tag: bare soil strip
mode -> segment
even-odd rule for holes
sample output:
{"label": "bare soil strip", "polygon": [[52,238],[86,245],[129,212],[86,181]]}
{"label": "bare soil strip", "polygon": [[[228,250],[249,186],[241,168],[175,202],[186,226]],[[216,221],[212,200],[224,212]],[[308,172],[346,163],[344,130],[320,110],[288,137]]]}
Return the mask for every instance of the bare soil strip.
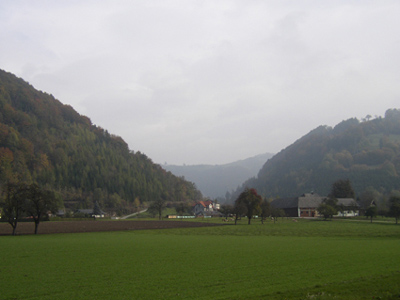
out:
{"label": "bare soil strip", "polygon": [[[52,222],[41,222],[38,229],[38,234],[74,233],[90,232],[113,231],[135,230],[156,229],[187,228],[214,226],[220,226],[225,224],[206,223],[200,222],[168,221],[64,221],[54,221]],[[17,228],[17,235],[34,234],[34,222],[19,222]],[[11,235],[12,231],[12,227],[7,223],[0,223],[0,235]]]}

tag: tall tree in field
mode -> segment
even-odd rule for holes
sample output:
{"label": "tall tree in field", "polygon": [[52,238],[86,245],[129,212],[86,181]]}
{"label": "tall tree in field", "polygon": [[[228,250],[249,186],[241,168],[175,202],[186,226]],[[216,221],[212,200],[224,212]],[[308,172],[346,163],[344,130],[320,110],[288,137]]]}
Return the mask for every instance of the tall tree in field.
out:
{"label": "tall tree in field", "polygon": [[4,191],[4,197],[2,205],[4,217],[7,221],[12,227],[12,235],[16,235],[16,231],[17,225],[25,209],[25,205],[26,193],[27,192],[25,184],[13,183],[9,182],[5,184]]}
{"label": "tall tree in field", "polygon": [[261,204],[260,208],[261,214],[261,221],[263,225],[265,219],[271,215],[271,208],[270,204],[267,199],[264,199]]}
{"label": "tall tree in field", "polygon": [[278,219],[278,217],[285,217],[285,213],[283,209],[279,209],[279,208],[272,207],[271,210],[271,215],[274,221],[274,225],[275,223]]}
{"label": "tall tree in field", "polygon": [[248,223],[250,226],[251,220],[255,214],[259,213],[261,208],[262,198],[257,192],[254,188],[250,189],[246,188],[239,196],[237,200],[235,201],[235,205],[242,205],[246,208],[246,212],[245,213],[248,219]]}
{"label": "tall tree in field", "polygon": [[229,215],[232,214],[233,214],[233,210],[234,210],[233,206],[228,204],[224,204],[226,205],[221,205],[221,206],[219,210],[221,213],[225,218],[225,220],[227,220]]}
{"label": "tall tree in field", "polygon": [[59,207],[59,203],[56,198],[54,192],[46,190],[41,189],[37,184],[32,184],[27,187],[27,191],[26,196],[27,196],[25,209],[27,214],[33,218],[35,225],[34,233],[37,234],[39,225],[41,220],[42,220],[47,216],[48,212],[56,213]]}
{"label": "tall tree in field", "polygon": [[372,187],[368,187],[360,194],[359,198],[359,202],[362,210],[363,209],[366,210],[372,205],[376,205],[377,202],[382,199],[382,194]]}
{"label": "tall tree in field", "polygon": [[149,211],[150,212],[156,215],[158,215],[159,220],[163,219],[162,218],[162,212],[164,209],[166,205],[166,196],[163,194],[162,196],[151,202],[151,203],[148,209]]}
{"label": "tall tree in field", "polygon": [[333,197],[329,197],[325,199],[324,199],[318,207],[317,210],[319,214],[323,216],[326,221],[329,218],[331,218],[338,213],[338,210],[337,199]]}
{"label": "tall tree in field", "polygon": [[351,183],[349,179],[343,180],[344,179],[339,179],[332,184],[331,191],[329,196],[335,198],[355,198],[355,193],[352,187]]}
{"label": "tall tree in field", "polygon": [[235,225],[237,225],[237,221],[241,219],[242,215],[244,215],[246,213],[247,209],[244,203],[242,202],[235,202],[235,206],[234,204],[232,213],[234,214],[235,218]]}
{"label": "tall tree in field", "polygon": [[184,215],[186,213],[190,212],[191,208],[189,204],[187,203],[182,202],[178,204],[177,204],[175,208],[177,214],[180,215]]}
{"label": "tall tree in field", "polygon": [[370,205],[372,206],[369,206],[365,212],[365,216],[368,217],[370,217],[371,223],[372,223],[373,218],[377,216],[378,212],[377,207],[374,205]]}
{"label": "tall tree in field", "polygon": [[391,216],[395,218],[396,222],[396,224],[398,224],[398,220],[400,217],[400,193],[396,192],[394,194],[393,192],[389,199],[390,204],[389,213]]}

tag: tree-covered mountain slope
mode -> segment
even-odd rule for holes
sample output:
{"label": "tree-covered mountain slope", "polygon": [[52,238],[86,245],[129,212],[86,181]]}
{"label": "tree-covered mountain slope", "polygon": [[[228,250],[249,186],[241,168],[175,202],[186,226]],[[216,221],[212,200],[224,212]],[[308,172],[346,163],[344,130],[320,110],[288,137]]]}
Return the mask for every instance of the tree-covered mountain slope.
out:
{"label": "tree-covered mountain slope", "polygon": [[168,201],[188,201],[201,199],[201,194],[192,183],[175,176],[154,163],[142,153],[130,151],[122,138],[111,134],[105,130],[92,124],[89,118],[80,115],[70,106],[64,105],[51,95],[36,90],[26,82],[7,72],[0,70],[0,182],[13,181],[35,182],[60,193],[67,206],[84,207],[91,207],[94,201],[98,201],[103,208],[113,211],[122,211],[134,203],[149,201],[162,197]]}
{"label": "tree-covered mountain slope", "polygon": [[391,190],[400,188],[400,109],[388,109],[384,116],[371,120],[360,121],[354,118],[341,122],[333,128],[325,126],[320,126],[301,138],[266,162],[256,178],[252,178],[245,182],[239,190],[235,192],[235,196],[247,186],[256,188],[259,193],[267,197],[295,197],[307,192],[314,191],[321,195],[327,195],[333,182],[339,179],[349,179],[357,195],[371,187],[382,193],[390,192]]}
{"label": "tree-covered mountain slope", "polygon": [[177,176],[183,176],[187,179],[195,183],[202,193],[205,196],[213,198],[225,197],[227,192],[230,193],[236,189],[247,179],[256,175],[267,160],[274,155],[270,153],[265,153],[249,158],[226,164],[216,165],[186,165],[182,166],[174,165],[162,165],[165,169],[170,171]]}

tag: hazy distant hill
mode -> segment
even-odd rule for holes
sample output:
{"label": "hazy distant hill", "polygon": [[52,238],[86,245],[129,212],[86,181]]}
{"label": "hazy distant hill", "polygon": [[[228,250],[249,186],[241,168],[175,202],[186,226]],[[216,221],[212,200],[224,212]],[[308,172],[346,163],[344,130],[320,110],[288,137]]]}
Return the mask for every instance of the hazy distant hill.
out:
{"label": "hazy distant hill", "polygon": [[121,137],[116,136],[99,127],[92,124],[89,118],[80,115],[70,106],[63,104],[50,95],[36,90],[26,82],[0,69],[0,184],[10,180],[34,182],[52,189],[61,194],[66,204],[76,207],[92,206],[94,200],[98,201],[104,210],[119,211],[124,210],[135,202],[149,201],[162,197],[168,201],[188,201],[201,199],[201,194],[191,183],[175,176],[155,164],[145,154],[131,151]]}
{"label": "hazy distant hill", "polygon": [[183,176],[188,180],[194,182],[203,195],[213,198],[220,197],[225,197],[226,191],[231,192],[237,188],[244,181],[255,176],[267,160],[273,156],[273,154],[267,153],[242,160],[227,164],[219,165],[189,165],[185,166],[169,165],[163,165],[164,168],[169,171],[178,176]]}
{"label": "hazy distant hill", "polygon": [[320,126],[301,138],[291,145],[277,154],[266,163],[255,178],[248,180],[234,194],[232,201],[244,187],[255,187],[263,196],[272,197],[294,197],[313,190],[322,195],[327,195],[333,182],[339,179],[350,179],[357,196],[369,186],[382,193],[387,193],[394,189],[400,189],[400,110],[391,109],[386,111],[384,118],[380,117],[372,120],[365,120],[361,122],[354,118],[341,122],[333,128],[325,126]]}

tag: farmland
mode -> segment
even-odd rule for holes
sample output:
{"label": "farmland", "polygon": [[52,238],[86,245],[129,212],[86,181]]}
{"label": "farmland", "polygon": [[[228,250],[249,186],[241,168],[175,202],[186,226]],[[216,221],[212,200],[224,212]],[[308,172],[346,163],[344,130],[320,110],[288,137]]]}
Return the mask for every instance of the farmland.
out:
{"label": "farmland", "polygon": [[400,292],[400,258],[398,254],[400,245],[400,227],[390,223],[372,223],[360,221],[298,221],[285,220],[272,223],[247,225],[146,230],[43,235],[5,236],[0,237],[0,299],[246,299],[374,299],[398,299]]}
{"label": "farmland", "polygon": [[[152,220],[140,221],[111,221],[107,220],[103,221],[94,221],[91,218],[91,221],[85,220],[87,221],[46,222],[42,222],[39,227],[38,234],[70,233],[97,232],[108,231],[141,230],[150,229],[186,228],[191,227],[217,226],[216,224],[211,222],[191,222],[169,221],[156,221]],[[17,233],[20,234],[34,234],[34,222],[18,222]],[[5,222],[0,224],[0,235],[7,235],[12,233],[11,226]]]}

